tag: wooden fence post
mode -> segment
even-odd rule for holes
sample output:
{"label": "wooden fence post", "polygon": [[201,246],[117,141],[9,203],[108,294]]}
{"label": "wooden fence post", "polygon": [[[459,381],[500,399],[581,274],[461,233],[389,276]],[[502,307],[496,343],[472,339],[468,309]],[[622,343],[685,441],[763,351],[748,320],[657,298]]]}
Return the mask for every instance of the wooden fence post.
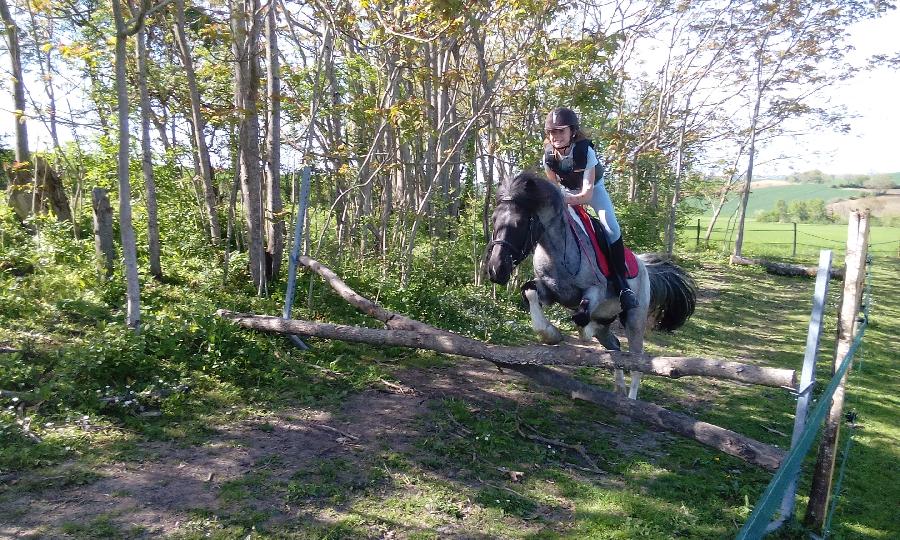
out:
{"label": "wooden fence post", "polygon": [[[850,214],[846,252],[844,286],[838,322],[837,343],[832,368],[832,374],[840,366],[849,351],[854,339],[861,298],[864,286],[869,232],[869,211],[863,212],[855,211]],[[818,454],[810,491],[810,498],[804,521],[807,527],[821,533],[825,521],[832,484],[839,430],[843,414],[846,381],[850,371],[849,367],[833,395],[828,417],[826,419]]]}
{"label": "wooden fence post", "polygon": [[793,221],[793,238],[792,253],[792,257],[794,258],[796,257],[797,249],[797,223]]}
{"label": "wooden fence post", "polygon": [[699,250],[700,234],[700,220],[698,217],[697,221],[696,230],[696,241],[695,248]]}
{"label": "wooden fence post", "polygon": [[108,278],[112,275],[116,255],[113,241],[112,210],[106,189],[95,187],[92,191],[93,224],[98,270],[103,278]]}

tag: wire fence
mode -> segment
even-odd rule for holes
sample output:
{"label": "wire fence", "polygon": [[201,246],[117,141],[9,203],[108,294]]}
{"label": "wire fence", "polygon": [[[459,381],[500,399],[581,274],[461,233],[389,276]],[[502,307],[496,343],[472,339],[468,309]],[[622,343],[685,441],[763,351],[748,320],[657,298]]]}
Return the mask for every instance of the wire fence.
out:
{"label": "wire fence", "polygon": [[[757,226],[745,225],[742,251],[749,253],[770,254],[794,257],[805,257],[818,256],[820,249],[830,249],[837,253],[843,253],[846,246],[846,239],[829,238],[809,231],[816,225],[792,223],[787,227]],[[735,227],[714,228],[707,237],[707,231],[699,221],[695,224],[681,227],[679,240],[684,247],[696,249],[716,249],[729,252],[734,248],[734,243],[737,235]],[[873,255],[895,257],[900,257],[900,232],[897,238],[869,243],[868,253]]]}
{"label": "wire fence", "polygon": [[[871,289],[871,274],[870,269],[872,258],[868,257],[866,267],[866,281],[862,304],[863,312],[850,348],[825,389],[817,399],[815,407],[808,417],[807,423],[795,445],[791,449],[754,507],[753,511],[736,537],[737,540],[754,539],[762,538],[765,534],[778,505],[782,500],[793,479],[799,474],[801,466],[810,451],[826,415],[830,409],[833,395],[850,367],[861,344],[868,323]],[[833,489],[834,494],[826,518],[822,539],[827,538],[831,531],[831,523],[841,492],[841,486],[852,437],[851,431],[844,449],[838,480]],[[850,418],[851,427],[856,418]]]}

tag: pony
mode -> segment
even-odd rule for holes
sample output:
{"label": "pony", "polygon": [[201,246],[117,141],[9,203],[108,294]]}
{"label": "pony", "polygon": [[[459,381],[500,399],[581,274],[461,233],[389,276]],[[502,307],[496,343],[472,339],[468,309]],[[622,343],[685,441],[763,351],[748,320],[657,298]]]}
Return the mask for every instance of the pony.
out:
{"label": "pony", "polygon": [[[563,340],[561,332],[546,317],[542,307],[558,304],[570,309],[583,341],[595,339],[608,350],[621,350],[620,342],[609,328],[618,316],[622,321],[630,353],[643,354],[644,334],[651,327],[669,332],[679,328],[693,313],[696,302],[696,284],[684,270],[666,258],[652,254],[637,255],[638,273],[628,282],[638,299],[638,307],[622,313],[617,292],[601,272],[594,256],[583,254],[578,244],[591,245],[582,229],[573,230],[566,215],[568,209],[561,190],[547,179],[532,172],[523,172],[500,185],[492,218],[492,238],[486,249],[484,261],[490,281],[503,285],[508,283],[513,269],[533,251],[534,279],[522,285],[521,292],[531,317],[532,327],[544,344],[556,344]],[[641,374],[632,370],[628,398],[636,399]],[[623,370],[615,371],[615,389],[622,394],[626,394]]]}

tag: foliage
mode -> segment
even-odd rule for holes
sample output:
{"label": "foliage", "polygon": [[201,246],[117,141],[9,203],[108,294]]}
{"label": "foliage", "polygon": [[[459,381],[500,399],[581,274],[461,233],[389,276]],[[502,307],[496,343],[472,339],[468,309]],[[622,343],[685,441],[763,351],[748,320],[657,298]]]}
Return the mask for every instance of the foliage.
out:
{"label": "foliage", "polygon": [[788,222],[811,223],[830,223],[834,221],[834,217],[828,213],[824,200],[818,199],[800,200],[791,201],[789,204],[782,199],[777,200],[774,209],[770,211],[759,211],[756,216],[756,220],[762,222]]}
{"label": "foliage", "polygon": [[7,173],[7,167],[13,163],[14,159],[14,153],[13,149],[6,147],[3,143],[3,139],[0,137],[0,190],[6,190],[9,180]]}

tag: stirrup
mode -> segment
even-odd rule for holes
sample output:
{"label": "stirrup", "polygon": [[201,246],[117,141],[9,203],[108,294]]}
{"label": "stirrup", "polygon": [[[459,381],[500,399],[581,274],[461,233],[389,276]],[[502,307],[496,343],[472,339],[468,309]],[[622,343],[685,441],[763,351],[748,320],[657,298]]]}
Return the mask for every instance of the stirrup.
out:
{"label": "stirrup", "polygon": [[619,297],[621,305],[623,311],[627,311],[638,307],[638,303],[637,298],[634,292],[629,288],[625,288],[620,291]]}

